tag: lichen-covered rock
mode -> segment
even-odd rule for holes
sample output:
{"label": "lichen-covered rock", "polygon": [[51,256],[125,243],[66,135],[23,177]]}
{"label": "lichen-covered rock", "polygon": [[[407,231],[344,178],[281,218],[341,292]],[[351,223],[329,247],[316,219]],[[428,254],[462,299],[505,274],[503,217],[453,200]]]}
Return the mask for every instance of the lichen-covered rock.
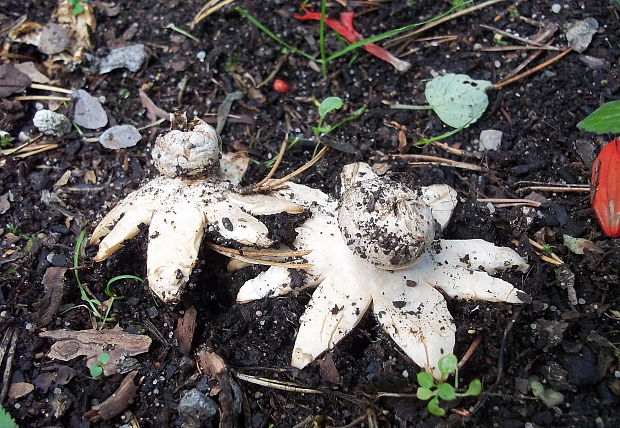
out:
{"label": "lichen-covered rock", "polygon": [[71,131],[71,124],[68,118],[62,114],[47,110],[41,110],[36,112],[33,121],[36,128],[44,134],[59,137],[66,135]]}

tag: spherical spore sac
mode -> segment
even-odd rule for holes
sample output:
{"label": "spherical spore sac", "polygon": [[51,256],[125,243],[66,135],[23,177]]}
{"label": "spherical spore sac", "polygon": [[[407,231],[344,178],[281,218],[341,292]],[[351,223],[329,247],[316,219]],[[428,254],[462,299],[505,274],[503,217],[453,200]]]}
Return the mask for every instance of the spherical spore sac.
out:
{"label": "spherical spore sac", "polygon": [[205,178],[218,168],[221,155],[221,143],[219,137],[213,128],[201,120],[196,119],[192,122],[193,128],[189,131],[173,130],[157,138],[152,151],[153,162],[157,169],[164,175],[171,178],[196,179]]}
{"label": "spherical spore sac", "polygon": [[386,270],[397,270],[412,266],[427,252],[435,236],[435,224],[430,207],[421,200],[416,192],[402,185],[383,178],[378,178],[354,183],[342,196],[338,214],[339,227],[345,241],[353,253],[378,268]]}

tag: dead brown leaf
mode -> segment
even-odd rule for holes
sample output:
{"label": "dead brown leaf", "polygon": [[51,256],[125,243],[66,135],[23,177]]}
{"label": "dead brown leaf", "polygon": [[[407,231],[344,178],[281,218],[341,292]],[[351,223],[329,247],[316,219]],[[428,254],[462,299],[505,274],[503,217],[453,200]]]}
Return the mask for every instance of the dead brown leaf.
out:
{"label": "dead brown leaf", "polygon": [[97,364],[97,357],[106,351],[110,356],[110,361],[103,366],[104,375],[109,376],[116,373],[126,372],[129,361],[127,357],[137,355],[148,351],[152,340],[148,336],[127,333],[119,329],[110,330],[86,330],[78,331],[58,330],[43,332],[39,336],[57,340],[52,346],[48,354],[49,358],[67,361],[83,355],[88,358],[86,363],[87,367]]}
{"label": "dead brown leaf", "polygon": [[322,378],[327,381],[334,384],[338,385],[342,385],[342,378],[339,373],[336,367],[331,353],[327,353],[323,359],[319,361],[320,373]]}
{"label": "dead brown leaf", "polygon": [[140,99],[143,106],[147,112],[147,117],[152,123],[158,119],[168,119],[170,114],[160,108],[151,100],[143,89],[139,89],[139,95]]}
{"label": "dead brown leaf", "polygon": [[110,419],[118,415],[122,412],[133,402],[138,386],[134,383],[134,379],[138,373],[138,371],[133,371],[126,375],[118,389],[109,397],[103,402],[94,406],[82,416],[86,421],[91,422]]}
{"label": "dead brown leaf", "polygon": [[45,326],[51,321],[57,310],[62,300],[64,293],[64,276],[68,268],[56,267],[51,267],[46,269],[42,282],[44,286],[44,294],[41,300],[33,305],[33,306],[37,313],[38,322],[40,326]]}

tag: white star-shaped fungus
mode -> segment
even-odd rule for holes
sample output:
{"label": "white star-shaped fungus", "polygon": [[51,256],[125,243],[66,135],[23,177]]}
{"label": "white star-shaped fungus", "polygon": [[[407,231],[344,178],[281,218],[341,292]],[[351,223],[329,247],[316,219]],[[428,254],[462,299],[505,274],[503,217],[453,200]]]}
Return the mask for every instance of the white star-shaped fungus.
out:
{"label": "white star-shaped fungus", "polygon": [[[416,364],[438,377],[437,362],[444,355],[452,353],[455,342],[455,327],[443,296],[499,302],[522,303],[529,297],[505,281],[490,275],[511,268],[525,271],[529,266],[513,249],[496,246],[481,239],[461,240],[434,239],[435,231],[445,227],[456,204],[456,192],[447,185],[433,185],[414,192],[389,180],[377,177],[366,163],[358,163],[345,166],[342,175],[342,194],[340,204],[318,190],[291,183],[277,194],[309,209],[313,215],[298,228],[294,248],[313,251],[305,257],[312,266],[306,273],[304,287],[318,286],[301,319],[291,361],[292,366],[302,368],[333,347],[353,329],[371,306],[380,324],[391,337]],[[292,279],[288,268],[274,266],[245,283],[238,293],[237,301],[241,303],[265,297],[281,296],[292,291]]]}
{"label": "white star-shaped fungus", "polygon": [[227,154],[222,157],[219,137],[213,128],[199,119],[195,119],[188,125],[183,115],[172,121],[179,128],[157,138],[152,153],[154,164],[163,175],[148,182],[138,190],[131,193],[108,213],[94,230],[91,239],[91,243],[100,245],[94,261],[102,261],[122,247],[123,242],[138,235],[141,225],[148,226],[147,275],[150,289],[164,301],[173,301],[179,298],[183,286],[188,280],[197,259],[205,228],[216,233],[224,239],[250,246],[267,247],[274,243],[268,238],[268,228],[253,215],[270,215],[283,212],[298,213],[304,211],[303,207],[285,199],[266,195],[240,195],[235,189],[247,167],[248,159],[237,154]]}

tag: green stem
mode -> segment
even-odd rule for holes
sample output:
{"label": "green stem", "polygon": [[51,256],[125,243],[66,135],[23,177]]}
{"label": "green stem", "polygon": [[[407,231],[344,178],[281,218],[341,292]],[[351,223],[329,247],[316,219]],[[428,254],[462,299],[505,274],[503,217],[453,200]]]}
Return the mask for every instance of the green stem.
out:
{"label": "green stem", "polygon": [[443,18],[449,15],[455,11],[458,7],[454,7],[442,14],[428,20],[387,31],[378,35],[363,39],[351,44],[344,48],[332,54],[324,60],[328,62],[345,54],[357,48],[369,43],[372,43],[386,39],[406,31],[408,31],[421,26]]}
{"label": "green stem", "polygon": [[392,105],[389,107],[393,109],[414,110],[428,110],[432,109],[432,106],[428,105],[410,105],[404,104],[396,103]]}
{"label": "green stem", "polygon": [[259,21],[243,8],[239,7],[234,9],[258,28],[278,43],[290,50],[291,52],[298,53],[303,56],[312,61],[321,62],[321,60],[291,45],[287,43],[279,37],[272,32]]}

